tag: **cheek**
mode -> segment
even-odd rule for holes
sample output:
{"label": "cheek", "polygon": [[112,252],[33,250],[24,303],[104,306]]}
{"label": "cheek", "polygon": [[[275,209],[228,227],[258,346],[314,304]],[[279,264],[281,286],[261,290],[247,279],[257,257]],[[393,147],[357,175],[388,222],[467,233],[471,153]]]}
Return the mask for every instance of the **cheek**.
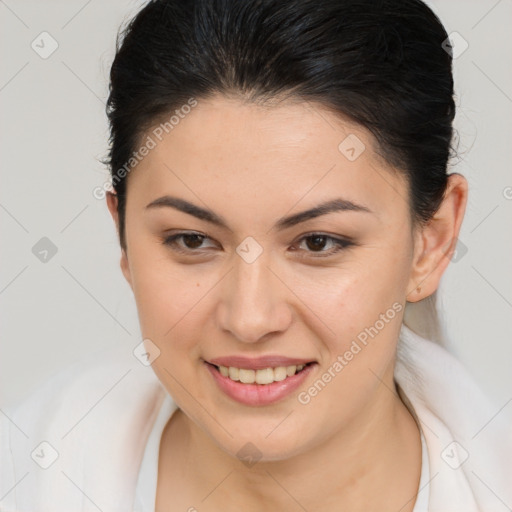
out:
{"label": "cheek", "polygon": [[193,406],[191,411],[189,392],[198,397],[204,384],[197,381],[201,363],[200,359],[203,355],[201,348],[206,332],[211,332],[213,325],[205,328],[204,318],[210,318],[203,308],[208,304],[204,297],[208,287],[202,285],[196,286],[200,279],[181,279],[179,270],[167,264],[162,267],[161,272],[154,266],[138,272],[136,299],[141,332],[144,339],[149,339],[159,348],[158,357],[153,361],[152,366],[154,372],[178,405],[187,411],[188,416],[195,417],[196,412]]}
{"label": "cheek", "polygon": [[325,345],[326,353],[319,373],[310,387],[300,390],[297,398],[301,408],[306,414],[315,411],[315,415],[326,428],[335,430],[343,423],[354,417],[371,401],[393,362],[404,309],[403,285],[404,281],[400,268],[381,267],[376,261],[373,266],[368,263],[344,275],[340,273],[328,286],[324,283],[318,288],[322,290],[321,299],[317,298],[317,310],[321,312],[322,318],[335,334],[325,331],[322,341]]}
{"label": "cheek", "polygon": [[[207,291],[208,287],[198,279],[180,279],[168,266],[166,274],[160,274],[153,269],[138,274],[135,296],[141,329],[143,336],[155,339],[157,344],[162,345],[162,350],[166,350],[172,346],[177,348],[186,345],[187,339],[196,339],[193,331],[199,329],[198,315],[201,315],[204,297]],[[184,336],[185,329],[188,334]]]}
{"label": "cheek", "polygon": [[200,303],[208,288],[203,277],[197,275],[193,275],[192,266],[181,266],[172,263],[159,246],[151,242],[136,244],[130,254],[130,268],[134,293],[142,336],[151,339],[163,350],[167,349],[169,344],[165,340],[176,339],[175,333],[189,318]]}
{"label": "cheek", "polygon": [[306,269],[294,275],[290,274],[287,280],[294,283],[293,290],[318,318],[324,326],[326,340],[335,338],[334,345],[341,344],[341,348],[348,339],[357,335],[361,330],[372,325],[379,319],[380,315],[390,311],[390,316],[394,315],[397,303],[404,304],[410,264],[406,254],[380,247],[362,249],[357,253],[343,261],[338,267],[319,269]]}
{"label": "cheek", "polygon": [[[322,340],[325,350],[320,378],[329,381],[324,390],[322,382],[316,388],[303,390],[303,401],[311,400],[317,410],[332,410],[332,403],[343,403],[345,408],[336,415],[336,421],[342,421],[352,415],[369,400],[394,359],[397,340],[402,320],[405,298],[404,292],[407,281],[407,255],[394,250],[385,251],[380,247],[365,250],[360,259],[352,262],[345,268],[331,269],[328,276],[314,285],[312,280],[304,285],[304,294],[307,287],[316,290],[311,301],[311,306],[329,328],[323,330]],[[324,420],[334,422],[333,418]]]}

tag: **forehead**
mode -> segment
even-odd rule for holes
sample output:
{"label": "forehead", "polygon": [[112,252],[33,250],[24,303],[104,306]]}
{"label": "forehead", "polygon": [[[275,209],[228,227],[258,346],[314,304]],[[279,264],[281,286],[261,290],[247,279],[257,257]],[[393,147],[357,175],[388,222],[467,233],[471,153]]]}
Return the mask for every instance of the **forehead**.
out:
{"label": "forehead", "polygon": [[227,212],[231,203],[239,210],[241,202],[255,214],[277,205],[280,212],[291,207],[299,201],[302,207],[337,196],[363,203],[370,203],[375,211],[390,208],[407,211],[407,188],[401,175],[388,167],[376,152],[374,139],[364,128],[337,115],[314,103],[287,102],[271,106],[262,106],[223,97],[215,97],[207,100],[198,100],[196,106],[184,113],[154,126],[143,135],[142,142],[152,147],[130,175],[128,193],[139,198],[144,204],[166,193],[174,195],[178,192],[190,199],[203,199],[212,207],[217,206]]}

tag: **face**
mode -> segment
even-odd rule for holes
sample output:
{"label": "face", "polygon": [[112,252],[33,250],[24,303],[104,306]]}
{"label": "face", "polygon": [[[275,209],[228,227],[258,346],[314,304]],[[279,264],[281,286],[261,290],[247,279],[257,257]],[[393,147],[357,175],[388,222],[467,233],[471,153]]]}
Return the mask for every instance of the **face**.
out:
{"label": "face", "polygon": [[[249,442],[256,446],[265,460],[282,460],[302,453],[342,431],[360,428],[384,407],[383,382],[391,389],[396,345],[406,298],[411,282],[414,242],[406,182],[377,156],[370,133],[315,104],[289,103],[264,108],[217,96],[199,103],[168,132],[150,130],[143,138],[151,137],[156,144],[129,175],[126,214],[127,253],[123,253],[122,269],[134,292],[142,333],[149,351],[158,354],[152,368],[186,416],[226,452],[234,455]],[[330,207],[314,210],[326,202]]]}

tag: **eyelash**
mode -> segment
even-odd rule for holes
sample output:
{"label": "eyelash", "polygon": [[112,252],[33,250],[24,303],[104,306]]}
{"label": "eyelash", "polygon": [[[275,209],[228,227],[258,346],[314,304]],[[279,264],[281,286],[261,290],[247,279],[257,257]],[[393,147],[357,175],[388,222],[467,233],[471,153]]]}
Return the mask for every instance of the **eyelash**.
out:
{"label": "eyelash", "polygon": [[[321,237],[326,239],[326,241],[332,241],[336,246],[334,250],[326,251],[306,251],[315,258],[319,258],[332,256],[349,247],[355,244],[354,242],[344,239],[333,237],[329,235],[315,232],[304,236],[298,240],[297,245],[303,241],[317,237]],[[162,239],[162,244],[169,247],[174,251],[184,254],[191,255],[195,252],[201,251],[201,249],[187,249],[176,245],[177,240],[186,236],[192,236],[196,235],[205,239],[209,239],[209,236],[201,233],[193,232],[181,232],[169,236]]]}

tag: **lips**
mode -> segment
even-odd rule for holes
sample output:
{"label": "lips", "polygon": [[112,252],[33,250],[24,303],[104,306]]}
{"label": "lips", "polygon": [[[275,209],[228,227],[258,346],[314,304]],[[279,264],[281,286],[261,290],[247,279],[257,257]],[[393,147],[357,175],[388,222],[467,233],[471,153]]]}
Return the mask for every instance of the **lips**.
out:
{"label": "lips", "polygon": [[232,367],[241,369],[256,370],[260,370],[268,368],[272,368],[305,365],[316,361],[310,359],[292,358],[275,355],[269,355],[256,358],[251,358],[244,356],[229,356],[216,358],[206,361],[211,364],[218,367],[222,366],[227,367]]}
{"label": "lips", "polygon": [[220,358],[212,360],[215,364],[211,363],[206,363],[217,369],[223,377],[228,377],[234,381],[239,381],[246,384],[268,384],[284,380],[303,370],[304,367],[313,363],[312,361],[306,362],[281,356],[267,356],[256,359],[244,357],[230,357]]}
{"label": "lips", "polygon": [[267,356],[256,358],[249,358],[242,356],[231,356],[212,359],[204,362],[206,368],[221,391],[232,399],[240,403],[251,406],[260,406],[269,405],[279,401],[290,395],[305,382],[318,365],[313,360],[275,356]]}

